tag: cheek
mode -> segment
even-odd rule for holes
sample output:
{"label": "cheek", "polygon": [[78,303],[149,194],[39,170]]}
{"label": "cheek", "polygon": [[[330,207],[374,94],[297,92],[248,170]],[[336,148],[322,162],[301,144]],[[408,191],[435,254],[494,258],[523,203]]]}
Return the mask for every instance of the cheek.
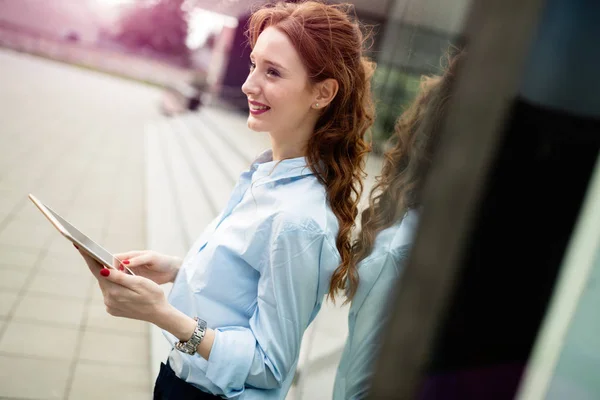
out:
{"label": "cheek", "polygon": [[280,107],[294,113],[298,113],[300,111],[307,110],[310,106],[310,94],[306,93],[306,91],[299,88],[291,87],[293,88],[283,88],[274,93],[273,94],[272,104],[276,104]]}
{"label": "cheek", "polygon": [[290,99],[293,95],[293,92],[288,89],[290,88],[282,87],[273,87],[269,94],[269,101],[275,105],[279,106],[288,104]]}

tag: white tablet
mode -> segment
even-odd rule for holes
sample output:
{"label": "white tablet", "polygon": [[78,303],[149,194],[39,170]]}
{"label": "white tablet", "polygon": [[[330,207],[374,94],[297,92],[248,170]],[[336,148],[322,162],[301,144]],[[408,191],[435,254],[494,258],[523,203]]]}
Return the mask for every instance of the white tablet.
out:
{"label": "white tablet", "polygon": [[[86,252],[101,264],[109,268],[118,269],[121,263],[116,257],[89,238],[51,209],[30,193],[29,196],[30,199],[47,218],[60,233],[72,242],[80,249]],[[132,275],[136,275],[130,269],[123,265],[124,271]]]}

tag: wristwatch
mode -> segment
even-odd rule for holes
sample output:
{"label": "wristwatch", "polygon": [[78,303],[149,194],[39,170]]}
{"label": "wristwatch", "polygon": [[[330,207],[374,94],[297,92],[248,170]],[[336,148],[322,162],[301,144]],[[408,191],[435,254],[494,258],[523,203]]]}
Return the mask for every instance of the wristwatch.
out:
{"label": "wristwatch", "polygon": [[205,336],[207,325],[206,321],[205,321],[196,317],[194,318],[197,323],[197,325],[194,332],[189,340],[184,342],[179,341],[175,344],[175,348],[180,351],[187,354],[192,355],[196,354],[197,347],[201,342]]}

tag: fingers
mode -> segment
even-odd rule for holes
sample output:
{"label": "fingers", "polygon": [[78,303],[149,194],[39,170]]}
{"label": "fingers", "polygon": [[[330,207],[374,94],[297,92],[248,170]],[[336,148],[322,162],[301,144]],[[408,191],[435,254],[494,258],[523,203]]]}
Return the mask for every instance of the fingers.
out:
{"label": "fingers", "polygon": [[146,265],[151,265],[155,257],[155,254],[149,251],[148,251],[123,261],[124,264],[131,268],[134,268]]}
{"label": "fingers", "polygon": [[144,266],[150,266],[155,262],[156,254],[155,252],[146,250],[147,251],[133,251],[126,253],[116,254],[115,257],[117,259],[124,265],[134,270],[137,268]]}
{"label": "fingers", "polygon": [[100,273],[100,280],[105,280],[118,285],[122,286],[135,292],[139,292],[139,288],[143,286],[148,279],[141,277],[137,276],[133,276],[116,270],[108,269],[103,269]]}
{"label": "fingers", "polygon": [[147,252],[148,251],[142,250],[143,251],[135,250],[134,251],[130,251],[121,253],[114,254],[115,258],[116,258],[122,261],[131,259],[132,258],[137,257]]}

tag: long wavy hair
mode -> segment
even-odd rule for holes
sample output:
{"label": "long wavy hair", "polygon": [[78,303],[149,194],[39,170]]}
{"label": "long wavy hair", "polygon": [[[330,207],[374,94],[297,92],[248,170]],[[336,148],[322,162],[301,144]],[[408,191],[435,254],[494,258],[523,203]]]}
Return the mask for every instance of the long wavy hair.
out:
{"label": "long wavy hair", "polygon": [[413,102],[396,121],[394,134],[390,139],[391,148],[385,153],[382,171],[370,193],[369,206],[361,213],[361,230],[353,246],[354,254],[357,263],[367,257],[372,251],[377,234],[402,219],[408,210],[419,207],[422,183],[430,167],[433,153],[439,139],[442,122],[448,101],[451,95],[457,70],[464,56],[464,51],[453,57],[449,57],[449,63],[442,76],[422,77],[419,93]]}
{"label": "long wavy hair", "polygon": [[345,290],[347,280],[352,291],[356,288],[358,277],[356,263],[352,253],[351,237],[358,211],[358,202],[363,190],[365,156],[371,149],[365,138],[365,134],[373,123],[375,110],[372,98],[370,82],[376,65],[364,56],[365,41],[368,35],[364,34],[358,22],[350,16],[354,6],[348,4],[330,5],[314,1],[296,3],[279,3],[266,5],[252,14],[247,32],[249,43],[253,49],[260,34],[268,27],[275,27],[288,36],[303,62],[312,85],[329,78],[337,80],[339,88],[334,100],[323,109],[308,143],[306,156],[308,165],[317,178],[325,187],[329,203],[339,223],[336,245],[342,261],[333,274],[330,283],[329,296],[332,300],[338,290]]}

